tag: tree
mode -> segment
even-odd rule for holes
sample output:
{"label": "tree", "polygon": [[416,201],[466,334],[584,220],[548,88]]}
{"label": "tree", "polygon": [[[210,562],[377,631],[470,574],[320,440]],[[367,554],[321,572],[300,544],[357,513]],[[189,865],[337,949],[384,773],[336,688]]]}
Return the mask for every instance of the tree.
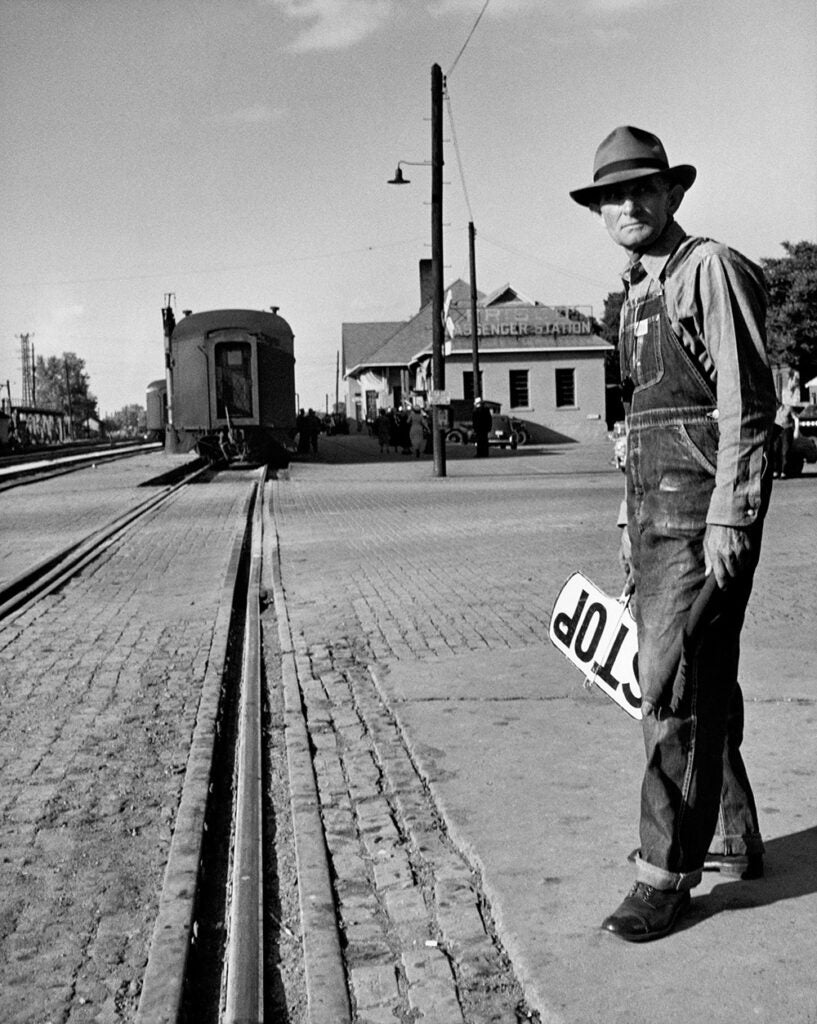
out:
{"label": "tree", "polygon": [[600,323],[600,335],[617,348],[618,344],[620,314],[624,299],[624,291],[609,292],[605,299],[603,317]]}
{"label": "tree", "polygon": [[132,437],[146,430],[146,409],[138,404],[129,404],[114,413],[106,419],[106,429],[110,432],[118,432],[126,436]]}
{"label": "tree", "polygon": [[45,361],[42,356],[37,356],[35,373],[36,385],[36,405],[41,408],[60,409],[70,413],[72,428],[76,425],[80,426],[90,418],[97,418],[97,399],[89,390],[89,379],[85,371],[85,362],[74,353],[68,352],[61,357],[50,357]]}
{"label": "tree", "polygon": [[802,382],[817,374],[817,243],[802,241],[795,243],[783,242],[782,247],[786,253],[785,257],[761,259],[761,263],[766,277],[769,295],[769,304],[767,320],[768,348],[771,362],[775,365],[785,365],[798,371]]}

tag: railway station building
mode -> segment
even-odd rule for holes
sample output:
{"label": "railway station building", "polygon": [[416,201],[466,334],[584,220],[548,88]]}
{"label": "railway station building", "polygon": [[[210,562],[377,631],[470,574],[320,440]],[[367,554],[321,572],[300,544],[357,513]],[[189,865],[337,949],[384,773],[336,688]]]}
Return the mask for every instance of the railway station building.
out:
{"label": "railway station building", "polygon": [[[478,352],[482,397],[501,406],[501,412],[521,420],[532,443],[600,439],[607,435],[605,357],[614,347],[594,332],[590,310],[548,306],[524,296],[507,283],[490,294],[477,294]],[[347,383],[346,410],[350,419],[373,422],[379,410],[426,403],[431,384],[432,322],[431,260],[420,261],[420,309],[406,321],[393,322],[342,323],[342,372]],[[473,400],[474,394],[470,286],[460,278],[445,290],[450,299],[445,340],[445,389],[452,399]]]}

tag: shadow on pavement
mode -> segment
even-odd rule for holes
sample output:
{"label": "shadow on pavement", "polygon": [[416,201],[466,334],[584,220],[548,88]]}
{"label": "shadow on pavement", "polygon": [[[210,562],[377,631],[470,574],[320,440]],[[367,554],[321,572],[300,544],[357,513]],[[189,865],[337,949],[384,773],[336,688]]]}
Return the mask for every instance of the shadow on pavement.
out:
{"label": "shadow on pavement", "polygon": [[678,930],[683,930],[722,912],[765,906],[814,894],[817,890],[817,874],[814,869],[817,858],[817,826],[766,841],[765,875],[762,879],[747,881],[731,881],[715,885],[709,893],[694,897],[690,913],[680,924]]}

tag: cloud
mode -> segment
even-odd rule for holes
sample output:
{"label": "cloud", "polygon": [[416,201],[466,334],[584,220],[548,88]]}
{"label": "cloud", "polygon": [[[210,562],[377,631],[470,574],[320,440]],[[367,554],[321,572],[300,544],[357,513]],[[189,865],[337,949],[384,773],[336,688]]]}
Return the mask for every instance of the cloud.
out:
{"label": "cloud", "polygon": [[348,48],[375,32],[389,20],[396,8],[395,0],[271,0],[287,17],[311,23],[290,45],[290,49],[297,52],[317,50],[338,50]]}
{"label": "cloud", "polygon": [[243,127],[266,126],[278,123],[283,119],[285,115],[283,110],[271,107],[262,103],[259,103],[243,107],[217,117],[218,123]]}
{"label": "cloud", "polygon": [[604,14],[614,14],[637,10],[654,10],[670,6],[678,0],[587,0],[588,10]]}
{"label": "cloud", "polygon": [[[290,44],[289,49],[295,52],[338,50],[349,48],[379,30],[391,19],[407,13],[408,0],[265,0],[280,10],[285,18],[307,24],[305,28]],[[565,7],[564,0],[491,0],[484,14],[506,18],[549,10],[555,15],[563,14]],[[679,0],[576,0],[587,15],[616,16],[630,11],[656,9],[675,4]],[[477,0],[427,0],[422,4],[412,4],[412,13],[425,16],[442,17],[448,16],[469,17],[479,14],[481,9]]]}
{"label": "cloud", "polygon": [[[562,0],[490,0],[485,16],[506,17],[532,12],[560,15],[570,11],[570,7]],[[662,8],[678,2],[680,0],[574,0],[574,6],[590,14],[608,14],[613,15],[633,10]],[[428,0],[428,8],[430,13],[437,16],[455,15],[478,15],[481,9],[477,0]]]}

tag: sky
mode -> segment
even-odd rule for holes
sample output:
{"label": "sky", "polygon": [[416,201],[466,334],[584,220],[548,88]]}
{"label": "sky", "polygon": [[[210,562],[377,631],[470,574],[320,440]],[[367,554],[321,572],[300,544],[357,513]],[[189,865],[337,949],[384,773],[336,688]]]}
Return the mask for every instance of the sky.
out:
{"label": "sky", "polygon": [[[589,307],[601,317],[605,295],[618,289],[622,256],[590,213],[570,200],[568,191],[591,183],[595,147],[617,125],[632,124],[660,135],[672,164],[692,163],[699,174],[677,217],[685,230],[722,240],[754,260],[783,256],[782,241],[817,240],[817,5],[809,0],[507,0],[403,0],[0,0],[0,385],[21,394],[20,336],[27,333],[38,357],[74,352],[83,360],[102,415],[145,400],[146,385],[164,374],[161,308],[170,294],[177,311],[278,306],[294,331],[298,402],[322,410],[334,399],[342,322],[408,319],[419,310],[419,260],[430,257],[431,67],[437,63],[446,77],[443,208],[445,283],[469,278],[467,221],[475,223],[477,286],[487,294],[508,283],[528,298],[548,304]],[[387,186],[401,159],[409,187]]]}

